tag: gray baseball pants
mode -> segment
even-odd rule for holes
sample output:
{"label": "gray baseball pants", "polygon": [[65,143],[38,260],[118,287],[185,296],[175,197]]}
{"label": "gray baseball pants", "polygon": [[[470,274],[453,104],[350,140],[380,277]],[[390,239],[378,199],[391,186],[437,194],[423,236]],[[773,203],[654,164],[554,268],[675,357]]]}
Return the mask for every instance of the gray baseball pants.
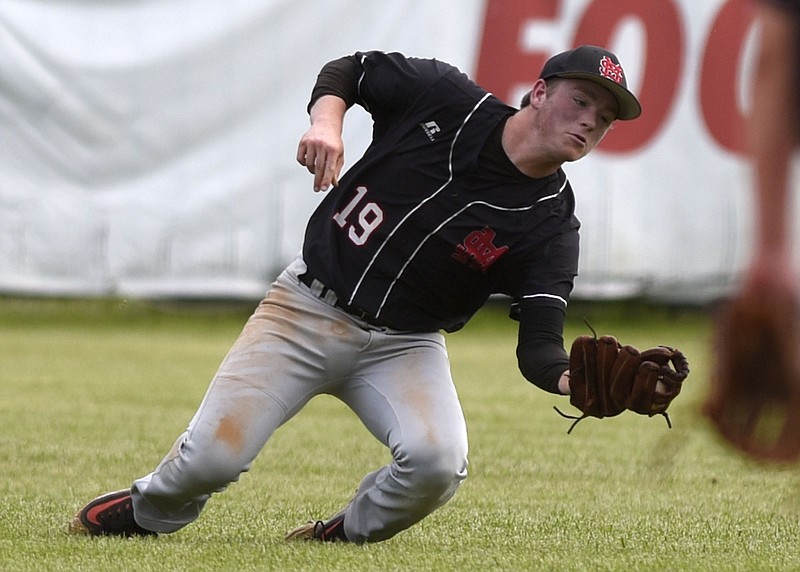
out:
{"label": "gray baseball pants", "polygon": [[306,270],[304,262],[298,258],[280,275],[247,323],[222,363],[189,427],[153,472],[133,482],[134,517],[141,526],[157,532],[173,532],[196,520],[212,493],[222,491],[248,468],[275,430],[301,410],[310,399],[322,393],[335,396],[350,407],[369,431],[391,451],[391,463],[365,476],[351,501],[344,507],[346,536],[353,542],[385,541],[428,515],[450,499],[467,473],[467,435],[463,414],[451,376],[444,338],[440,333],[408,333],[372,326],[315,296],[297,277]]}

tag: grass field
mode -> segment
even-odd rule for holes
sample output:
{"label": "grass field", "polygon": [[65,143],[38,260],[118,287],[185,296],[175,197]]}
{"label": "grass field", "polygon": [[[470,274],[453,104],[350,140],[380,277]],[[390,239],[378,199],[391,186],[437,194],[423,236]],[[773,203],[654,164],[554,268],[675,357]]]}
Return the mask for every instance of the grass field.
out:
{"label": "grass field", "polygon": [[327,516],[347,501],[362,474],[388,461],[387,455],[345,407],[333,399],[318,398],[275,435],[249,472],[225,493],[214,497],[199,521],[177,533],[153,539],[87,539],[67,536],[64,529],[76,509],[95,495],[129,485],[133,479],[151,470],[189,421],[222,357],[235,339],[251,308],[242,306],[145,304],[120,301],[57,301],[0,299],[0,464],[0,570],[25,571],[59,570],[218,571],[281,570],[561,570],[703,570],[726,571],[800,570],[800,472],[797,467],[759,466],[724,448],[698,413],[709,375],[709,322],[704,314],[660,308],[574,305],[566,338],[588,331],[580,319],[585,315],[600,333],[613,333],[626,343],[642,346],[668,342],[686,351],[693,371],[671,411],[674,428],[669,431],[663,419],[624,414],[608,420],[584,420],[567,436],[569,422],[553,412],[553,404],[570,410],[568,402],[532,387],[518,374],[514,353],[516,330],[501,308],[488,307],[463,331],[448,337],[453,371],[464,406],[470,435],[470,476],[451,502],[415,527],[386,542],[364,546],[284,542],[283,532],[308,519]]}

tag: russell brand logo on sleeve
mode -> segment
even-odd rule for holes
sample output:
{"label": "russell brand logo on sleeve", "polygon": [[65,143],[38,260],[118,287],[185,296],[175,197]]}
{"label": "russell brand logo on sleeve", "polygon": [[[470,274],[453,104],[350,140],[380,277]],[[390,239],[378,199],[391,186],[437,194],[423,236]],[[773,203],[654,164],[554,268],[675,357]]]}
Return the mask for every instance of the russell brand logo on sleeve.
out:
{"label": "russell brand logo on sleeve", "polygon": [[441,129],[435,121],[430,121],[419,124],[422,128],[431,142],[435,141],[435,135],[441,132]]}

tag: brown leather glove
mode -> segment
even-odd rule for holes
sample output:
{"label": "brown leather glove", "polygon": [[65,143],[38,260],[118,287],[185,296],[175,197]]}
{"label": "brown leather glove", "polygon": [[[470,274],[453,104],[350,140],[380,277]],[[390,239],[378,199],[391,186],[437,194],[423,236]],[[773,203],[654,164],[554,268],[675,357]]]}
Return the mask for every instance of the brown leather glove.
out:
{"label": "brown leather glove", "polygon": [[648,416],[662,414],[672,426],[666,411],[671,402],[680,392],[684,380],[689,372],[688,362],[683,353],[678,350],[664,346],[655,347],[641,352],[631,345],[622,346],[614,336],[580,336],[573,342],[570,353],[570,403],[583,413],[578,417],[564,415],[576,419],[569,431],[582,419],[589,417],[601,418],[615,416],[627,409]]}
{"label": "brown leather glove", "polygon": [[762,293],[740,293],[725,305],[714,323],[714,364],[709,394],[704,405],[704,411],[724,439],[740,451],[755,459],[785,462],[795,461],[800,458],[800,337],[797,315],[797,301],[792,297],[767,296]]}

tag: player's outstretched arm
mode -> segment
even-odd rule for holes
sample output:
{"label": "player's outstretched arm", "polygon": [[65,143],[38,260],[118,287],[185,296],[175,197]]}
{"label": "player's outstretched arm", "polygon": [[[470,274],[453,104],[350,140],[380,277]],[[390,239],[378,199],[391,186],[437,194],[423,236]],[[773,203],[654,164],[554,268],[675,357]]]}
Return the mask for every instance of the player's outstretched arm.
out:
{"label": "player's outstretched arm", "polygon": [[344,162],[344,144],[342,138],[343,122],[347,107],[346,102],[339,97],[332,95],[324,95],[315,102],[310,110],[311,127],[302,137],[299,144],[297,154],[297,161],[308,169],[310,173],[314,174],[314,192],[327,191],[330,187],[338,185],[338,178]]}

